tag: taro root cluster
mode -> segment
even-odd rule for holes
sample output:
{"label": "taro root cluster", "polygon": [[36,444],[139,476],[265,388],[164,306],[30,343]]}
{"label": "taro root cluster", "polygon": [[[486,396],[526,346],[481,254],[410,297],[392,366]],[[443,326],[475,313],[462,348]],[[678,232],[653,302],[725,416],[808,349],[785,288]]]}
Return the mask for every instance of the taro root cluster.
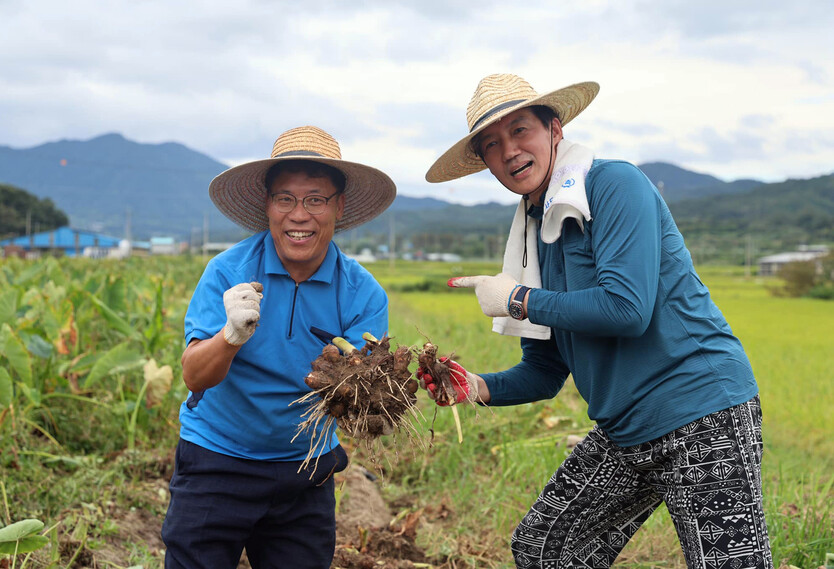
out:
{"label": "taro root cluster", "polygon": [[408,369],[412,354],[407,346],[401,346],[391,352],[390,339],[386,336],[379,340],[366,333],[366,345],[359,351],[339,337],[324,348],[320,356],[312,362],[312,370],[305,378],[305,382],[313,391],[296,402],[306,402],[315,400],[304,414],[305,420],[299,427],[299,432],[314,429],[309,457],[317,455],[316,449],[319,444],[325,444],[334,422],[349,436],[361,439],[373,439],[392,433],[402,425],[408,425],[406,413],[414,413],[418,385]]}
{"label": "taro root cluster", "polygon": [[[448,405],[455,405],[456,401],[456,391],[452,384],[451,375],[451,367],[444,361],[440,361],[437,356],[438,347],[430,342],[426,342],[418,354],[418,363],[420,367],[433,378],[436,386],[435,397],[435,401],[440,402],[444,402]],[[447,359],[453,359],[450,355]]]}

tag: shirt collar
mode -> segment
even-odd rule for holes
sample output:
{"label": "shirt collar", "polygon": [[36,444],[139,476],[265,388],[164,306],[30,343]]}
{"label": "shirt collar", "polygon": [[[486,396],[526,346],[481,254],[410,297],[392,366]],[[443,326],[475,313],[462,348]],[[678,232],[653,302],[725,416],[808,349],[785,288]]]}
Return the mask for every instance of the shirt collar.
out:
{"label": "shirt collar", "polygon": [[[265,260],[264,269],[266,274],[275,274],[289,276],[288,272],[283,265],[277,254],[270,230],[266,230],[263,238],[263,242],[265,253]],[[325,259],[313,275],[307,280],[328,283],[332,283],[338,255],[336,246],[334,242],[330,241]]]}
{"label": "shirt collar", "polygon": [[532,218],[537,220],[541,220],[543,216],[544,210],[542,206],[534,204],[530,204],[527,210],[527,215]]}

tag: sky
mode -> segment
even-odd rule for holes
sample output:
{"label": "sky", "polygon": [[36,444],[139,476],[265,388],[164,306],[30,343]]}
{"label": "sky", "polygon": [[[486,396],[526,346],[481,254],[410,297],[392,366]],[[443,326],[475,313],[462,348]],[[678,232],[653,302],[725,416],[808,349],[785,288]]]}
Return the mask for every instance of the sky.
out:
{"label": "sky", "polygon": [[517,201],[485,172],[443,184],[425,183],[425,172],[442,153],[467,133],[465,109],[481,77],[494,73],[515,73],[543,94],[582,81],[597,81],[602,88],[594,102],[565,128],[565,137],[593,148],[596,157],[624,159],[637,164],[661,160],[729,181],[747,177],[771,182],[834,173],[834,7],[830,1],[712,0],[529,1],[525,2],[439,0],[209,1],[115,0],[0,0],[0,145],[22,149],[61,139],[85,140],[113,131],[140,143],[178,142],[229,165],[268,157],[276,137],[291,128],[312,123],[338,139],[344,159],[368,164],[389,173],[403,195],[435,197],[461,203]]}

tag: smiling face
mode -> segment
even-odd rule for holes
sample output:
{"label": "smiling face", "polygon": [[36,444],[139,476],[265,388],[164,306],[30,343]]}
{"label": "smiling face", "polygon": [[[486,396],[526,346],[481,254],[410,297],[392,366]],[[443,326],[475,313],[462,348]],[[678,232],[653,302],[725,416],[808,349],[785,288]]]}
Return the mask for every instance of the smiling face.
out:
{"label": "smiling face", "polygon": [[488,169],[502,184],[513,192],[520,195],[528,195],[531,201],[539,203],[547,188],[556,158],[556,146],[562,138],[562,130],[558,119],[552,119],[549,130],[530,108],[523,108],[504,117],[481,132],[478,139],[477,147]]}
{"label": "smiling face", "polygon": [[[266,212],[269,222],[269,227],[278,256],[292,278],[297,282],[302,282],[314,274],[326,256],[329,244],[334,235],[336,222],[341,218],[344,210],[345,197],[342,193],[328,201],[323,213],[315,215],[311,214],[303,207],[302,200],[310,195],[328,199],[339,191],[329,177],[323,176],[312,177],[304,172],[283,171],[272,180],[268,189],[266,201]],[[270,196],[274,194],[290,194],[298,200],[295,207],[287,213],[281,212]]]}

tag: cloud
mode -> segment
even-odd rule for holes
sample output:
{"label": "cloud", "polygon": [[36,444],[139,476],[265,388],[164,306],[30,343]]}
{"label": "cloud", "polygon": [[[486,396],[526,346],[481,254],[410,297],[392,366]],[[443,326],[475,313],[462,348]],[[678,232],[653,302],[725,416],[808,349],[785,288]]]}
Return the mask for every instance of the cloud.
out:
{"label": "cloud", "polygon": [[565,131],[568,137],[594,147],[598,155],[635,161],[669,160],[726,178],[799,176],[824,172],[834,160],[829,132],[834,131],[834,58],[829,44],[834,15],[827,0],[815,0],[792,5],[774,1],[706,2],[627,0],[615,3],[599,0],[570,4],[535,1],[516,7],[498,1],[420,0],[297,3],[271,0],[179,2],[117,0],[106,4],[94,1],[10,0],[0,3],[4,32],[0,37],[0,144],[21,147],[63,138],[89,138],[113,130],[140,142],[178,141],[228,164],[264,157],[280,132],[301,124],[316,124],[339,139],[345,158],[365,161],[393,174],[402,191],[421,196],[447,190],[456,201],[508,199],[486,174],[439,186],[428,186],[422,176],[436,157],[465,134],[465,109],[479,79],[492,72],[514,72],[543,92],[584,80],[597,80],[603,88],[594,103]]}

